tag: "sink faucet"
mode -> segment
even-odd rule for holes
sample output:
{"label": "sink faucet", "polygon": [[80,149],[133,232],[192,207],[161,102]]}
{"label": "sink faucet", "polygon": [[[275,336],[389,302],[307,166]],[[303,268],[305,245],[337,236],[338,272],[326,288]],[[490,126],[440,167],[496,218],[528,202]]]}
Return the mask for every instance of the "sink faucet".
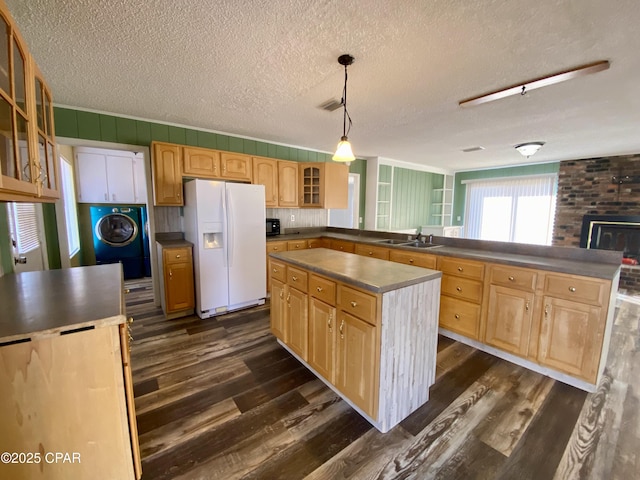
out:
{"label": "sink faucet", "polygon": [[432,244],[433,242],[433,234],[430,234],[429,237],[429,244]]}
{"label": "sink faucet", "polygon": [[416,241],[420,242],[421,232],[422,227],[418,226],[416,230]]}

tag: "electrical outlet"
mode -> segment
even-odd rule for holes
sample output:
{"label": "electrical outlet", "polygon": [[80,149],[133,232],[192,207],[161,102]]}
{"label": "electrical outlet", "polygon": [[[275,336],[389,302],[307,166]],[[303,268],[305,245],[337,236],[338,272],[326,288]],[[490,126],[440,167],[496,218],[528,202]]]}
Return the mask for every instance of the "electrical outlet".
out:
{"label": "electrical outlet", "polygon": [[291,214],[290,219],[291,222],[295,222],[295,215],[293,214]]}
{"label": "electrical outlet", "polygon": [[359,217],[359,223],[362,224],[363,222],[363,218],[361,217]]}
{"label": "electrical outlet", "polygon": [[456,217],[458,222],[461,221],[461,216],[458,216]]}

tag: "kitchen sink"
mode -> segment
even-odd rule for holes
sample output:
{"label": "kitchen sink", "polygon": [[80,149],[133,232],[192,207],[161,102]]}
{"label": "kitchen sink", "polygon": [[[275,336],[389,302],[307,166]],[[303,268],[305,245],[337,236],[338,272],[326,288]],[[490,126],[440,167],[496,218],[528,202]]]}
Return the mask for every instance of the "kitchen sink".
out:
{"label": "kitchen sink", "polygon": [[406,246],[420,248],[433,248],[442,246],[440,245],[436,245],[436,244],[418,241],[413,241],[409,242],[406,242],[401,245]]}
{"label": "kitchen sink", "polygon": [[386,239],[378,242],[378,243],[396,245],[405,245],[407,244],[411,242],[407,240],[395,239]]}

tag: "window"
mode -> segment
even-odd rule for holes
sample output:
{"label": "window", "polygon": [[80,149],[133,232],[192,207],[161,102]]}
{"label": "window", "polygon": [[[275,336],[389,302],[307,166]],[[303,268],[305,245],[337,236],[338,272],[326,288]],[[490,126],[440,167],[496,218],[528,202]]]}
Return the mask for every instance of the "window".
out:
{"label": "window", "polygon": [[64,157],[60,156],[62,193],[62,197],[64,206],[69,254],[70,258],[79,252],[80,248],[77,210],[75,189],[74,185],[73,170],[71,165]]}
{"label": "window", "polygon": [[11,236],[11,240],[16,251],[20,255],[28,253],[39,248],[41,244],[38,229],[38,223],[36,211],[36,206],[32,203],[7,203],[9,226]]}
{"label": "window", "polygon": [[485,180],[474,180],[466,182],[467,192],[465,223],[466,237],[475,239],[545,245],[551,245],[555,207],[557,178],[555,174],[534,176],[505,178]]}

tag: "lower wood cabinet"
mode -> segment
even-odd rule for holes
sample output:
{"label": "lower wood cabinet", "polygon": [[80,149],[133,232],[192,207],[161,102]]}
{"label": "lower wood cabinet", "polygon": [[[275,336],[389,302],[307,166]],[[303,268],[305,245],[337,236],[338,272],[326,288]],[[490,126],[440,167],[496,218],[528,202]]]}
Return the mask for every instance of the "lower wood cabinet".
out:
{"label": "lower wood cabinet", "polygon": [[384,247],[375,246],[364,244],[356,244],[355,246],[354,253],[364,256],[385,260],[389,260],[389,249]]}
{"label": "lower wood cabinet", "polygon": [[487,344],[511,353],[525,357],[528,353],[529,340],[534,304],[534,293],[495,285],[489,285],[489,301],[485,336],[484,340]]}
{"label": "lower wood cabinet", "polygon": [[330,382],[335,384],[335,370],[334,365],[336,337],[337,327],[336,308],[316,298],[309,298],[309,354],[308,359],[310,366],[326,379]]}
{"label": "lower wood cabinet", "polygon": [[306,294],[289,285],[286,285],[286,300],[285,323],[285,330],[289,347],[305,361],[308,359],[308,339],[309,335],[308,324],[308,307]]}
{"label": "lower wood cabinet", "polygon": [[353,242],[341,240],[334,239],[330,239],[329,248],[340,251],[348,253],[354,253],[355,249],[355,243]]}
{"label": "lower wood cabinet", "polygon": [[166,247],[159,243],[158,246],[158,258],[161,259],[161,274],[163,281],[161,284],[161,304],[166,317],[168,318],[175,318],[194,313],[195,303],[194,276],[192,254],[192,246]]}
{"label": "lower wood cabinet", "polygon": [[286,329],[286,317],[287,307],[285,299],[285,284],[281,281],[274,278],[271,281],[271,288],[270,313],[271,317],[270,322],[270,327],[271,331],[276,337],[284,342],[287,342]]}

